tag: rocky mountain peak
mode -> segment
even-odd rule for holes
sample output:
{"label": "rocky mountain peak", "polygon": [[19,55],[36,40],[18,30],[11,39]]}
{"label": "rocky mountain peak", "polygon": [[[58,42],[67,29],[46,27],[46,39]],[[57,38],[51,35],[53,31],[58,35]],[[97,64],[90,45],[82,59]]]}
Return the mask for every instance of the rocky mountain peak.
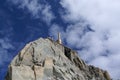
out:
{"label": "rocky mountain peak", "polygon": [[93,66],[89,65],[86,64],[83,60],[79,58],[78,53],[73,50],[49,38],[41,38],[39,39],[34,41],[27,44],[18,54],[12,61],[10,65],[9,66],[8,72],[6,76],[5,80],[111,80],[111,79],[108,72]]}

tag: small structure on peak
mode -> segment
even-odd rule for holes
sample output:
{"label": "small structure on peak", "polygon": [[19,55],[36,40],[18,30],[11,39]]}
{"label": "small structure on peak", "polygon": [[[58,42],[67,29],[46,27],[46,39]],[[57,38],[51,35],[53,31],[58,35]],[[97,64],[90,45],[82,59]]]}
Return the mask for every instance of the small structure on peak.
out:
{"label": "small structure on peak", "polygon": [[59,32],[58,33],[58,38],[57,42],[60,44],[62,44],[61,36]]}
{"label": "small structure on peak", "polygon": [[8,71],[4,80],[112,80],[108,72],[93,66],[88,65],[79,57],[78,53],[71,49],[63,45],[60,37],[60,33],[58,33],[58,39],[59,40],[55,41],[50,38],[46,38],[48,39],[41,38],[37,40],[33,41],[29,43],[19,52],[17,56],[13,59],[8,68]]}

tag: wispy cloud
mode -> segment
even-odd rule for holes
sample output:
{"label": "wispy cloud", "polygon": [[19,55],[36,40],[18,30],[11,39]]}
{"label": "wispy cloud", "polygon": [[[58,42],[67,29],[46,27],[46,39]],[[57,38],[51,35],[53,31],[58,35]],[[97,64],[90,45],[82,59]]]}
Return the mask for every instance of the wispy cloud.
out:
{"label": "wispy cloud", "polygon": [[[12,54],[8,51],[13,50],[14,50],[15,47],[13,45],[11,40],[12,30],[13,30],[12,27],[9,27],[3,26],[6,27],[0,30],[0,35],[2,35],[0,38],[0,64],[2,67],[5,63],[6,62],[10,61],[11,57],[12,59]],[[7,29],[6,30],[6,28],[7,28]]]}
{"label": "wispy cloud", "polygon": [[[102,68],[108,70],[113,78],[119,78],[120,69],[119,71],[120,62],[119,61],[120,59],[118,58],[120,54],[120,48],[119,50],[120,44],[119,40],[120,38],[120,18],[119,13],[120,15],[120,1],[118,0],[113,1],[111,0],[91,0],[93,1],[85,0],[61,0],[60,4],[66,9],[65,14],[62,14],[61,16],[65,22],[72,22],[72,24],[68,25],[65,31],[62,30],[62,31],[64,38],[68,45],[72,47],[77,49],[81,57],[85,60],[90,64],[92,64]],[[52,32],[55,29],[59,31],[59,26],[58,24],[56,28],[53,27],[51,30]],[[90,24],[89,26],[87,25]],[[82,21],[84,22],[81,22]],[[89,27],[86,27],[87,26]]]}
{"label": "wispy cloud", "polygon": [[2,66],[5,62],[10,61],[10,60],[12,56],[9,55],[13,55],[9,52],[9,50],[13,50],[14,48],[14,46],[12,45],[10,40],[6,37],[1,39],[0,40],[0,65]]}
{"label": "wispy cloud", "polygon": [[[13,23],[11,19],[9,14],[4,11],[5,10],[0,9],[0,69],[2,67],[3,70],[4,67],[3,66],[7,66],[6,63],[10,62],[12,58],[14,55],[13,54],[15,53],[11,53],[13,49],[14,51],[15,47],[13,44],[14,44],[14,43],[12,39],[13,37],[13,31],[14,33],[12,25]],[[1,71],[0,73],[1,75]]]}
{"label": "wispy cloud", "polygon": [[51,24],[50,23],[55,17],[52,12],[51,10],[51,6],[46,2],[42,3],[38,0],[8,0],[8,2],[11,2],[19,8],[24,10],[25,11],[29,12],[32,16],[34,18],[38,18],[43,19],[47,24]]}
{"label": "wispy cloud", "polygon": [[64,35],[64,36],[62,36],[62,38],[63,40],[65,36],[65,32],[64,34],[63,28],[56,24],[52,24],[50,28],[49,27],[49,32],[50,36],[54,38],[56,41],[57,39],[57,33],[59,32],[63,33],[61,34]]}

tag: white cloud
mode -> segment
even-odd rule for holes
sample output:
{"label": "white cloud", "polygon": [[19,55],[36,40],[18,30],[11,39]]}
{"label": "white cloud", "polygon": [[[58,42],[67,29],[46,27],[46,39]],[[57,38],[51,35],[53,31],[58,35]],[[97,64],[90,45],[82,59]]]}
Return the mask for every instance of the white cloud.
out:
{"label": "white cloud", "polygon": [[43,19],[44,20],[50,24],[51,20],[55,18],[55,16],[53,16],[52,12],[49,10],[51,9],[50,5],[45,5],[44,9],[42,10],[42,14],[45,15]]}
{"label": "white cloud", "polygon": [[5,39],[0,39],[0,44],[3,49],[13,49],[14,48],[10,43],[9,39],[7,38],[3,38]]}
{"label": "white cloud", "polygon": [[41,4],[39,0],[9,0],[7,1],[14,3],[12,4],[19,6],[17,7],[26,11],[27,10],[31,15],[32,13],[32,17],[35,18],[40,18],[47,22],[47,24],[51,24],[50,23],[55,17],[52,12],[51,10],[51,6],[47,3]]}
{"label": "white cloud", "polygon": [[57,34],[55,33],[61,32],[62,36],[63,35],[62,39],[64,40],[65,39],[65,35],[66,35],[64,31],[63,32],[63,28],[62,28],[58,25],[57,24],[53,24],[53,26],[52,24],[49,30],[50,32],[49,31],[50,36],[54,38],[56,41],[57,39]]}
{"label": "white cloud", "polygon": [[[119,17],[120,11],[120,1],[118,0],[90,0],[61,0],[60,4],[66,9],[66,14],[62,14],[61,16],[64,20],[65,21],[75,23],[71,25],[68,25],[66,30],[64,31],[62,31],[64,38],[68,45],[74,48],[75,47],[80,50],[77,51],[81,54],[79,55],[90,64],[92,64],[102,68],[108,70],[110,74],[113,78],[120,78],[119,76],[120,70],[119,71],[120,61],[120,57],[119,59],[120,52],[120,48],[119,50],[120,44],[120,15]],[[90,27],[95,31],[92,31],[84,32],[87,25],[88,24],[90,24]],[[86,22],[81,22],[81,20],[82,19]],[[59,26],[56,28],[59,29]],[[53,29],[55,29],[54,26]]]}

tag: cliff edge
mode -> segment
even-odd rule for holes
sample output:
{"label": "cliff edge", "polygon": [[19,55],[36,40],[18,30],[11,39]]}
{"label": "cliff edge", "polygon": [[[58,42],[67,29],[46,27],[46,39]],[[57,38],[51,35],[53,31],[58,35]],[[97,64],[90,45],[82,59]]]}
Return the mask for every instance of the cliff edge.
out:
{"label": "cliff edge", "polygon": [[86,64],[83,60],[79,58],[78,53],[73,50],[69,48],[64,46],[65,45],[60,44],[55,41],[48,38],[45,39],[41,38],[39,39],[34,41],[27,44],[18,54],[12,61],[10,65],[9,64],[8,72],[6,76],[5,80],[111,80],[111,79],[108,72],[93,66],[89,65]]}

